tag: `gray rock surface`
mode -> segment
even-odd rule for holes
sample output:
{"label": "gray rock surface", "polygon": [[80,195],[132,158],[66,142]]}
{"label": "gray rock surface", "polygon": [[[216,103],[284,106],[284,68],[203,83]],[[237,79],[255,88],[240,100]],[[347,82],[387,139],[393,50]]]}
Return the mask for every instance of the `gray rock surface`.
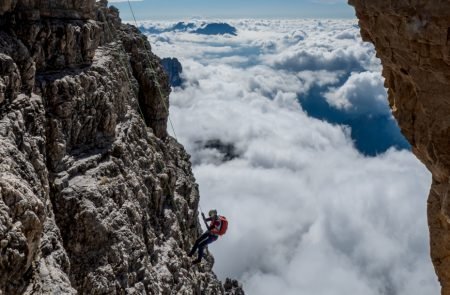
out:
{"label": "gray rock surface", "polygon": [[169,77],[169,81],[171,86],[174,87],[178,87],[182,86],[183,82],[183,80],[180,75],[183,71],[182,65],[177,58],[164,58],[160,61]]}
{"label": "gray rock surface", "polygon": [[168,79],[145,37],[132,26],[121,24],[117,9],[107,8],[106,1],[82,0],[61,1],[5,0],[0,5],[0,149],[0,294],[244,294],[237,281],[224,287],[212,272],[213,258],[210,254],[201,266],[192,267],[186,253],[201,230],[197,212],[199,196],[188,155],[180,144],[167,135],[168,97],[170,90]]}
{"label": "gray rock surface", "polygon": [[39,19],[42,17],[48,17],[62,19],[92,19],[95,15],[95,0],[27,0],[3,0],[0,4],[0,15],[7,13],[10,13],[22,20],[22,19],[26,21]]}

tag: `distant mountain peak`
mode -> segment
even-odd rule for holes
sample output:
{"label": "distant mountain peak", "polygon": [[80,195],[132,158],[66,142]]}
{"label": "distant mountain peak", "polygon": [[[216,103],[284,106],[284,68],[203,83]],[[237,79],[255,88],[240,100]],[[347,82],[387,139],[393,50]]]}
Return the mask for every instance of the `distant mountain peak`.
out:
{"label": "distant mountain peak", "polygon": [[230,35],[237,36],[237,29],[234,27],[226,23],[210,23],[205,26],[194,31],[194,33],[208,35],[224,35],[228,34]]}
{"label": "distant mountain peak", "polygon": [[140,31],[156,34],[167,32],[187,32],[196,34],[207,35],[226,35],[237,36],[237,29],[229,24],[224,22],[212,22],[208,23],[204,21],[191,21],[187,22],[181,21],[177,23],[166,28],[162,28],[153,26],[140,25]]}

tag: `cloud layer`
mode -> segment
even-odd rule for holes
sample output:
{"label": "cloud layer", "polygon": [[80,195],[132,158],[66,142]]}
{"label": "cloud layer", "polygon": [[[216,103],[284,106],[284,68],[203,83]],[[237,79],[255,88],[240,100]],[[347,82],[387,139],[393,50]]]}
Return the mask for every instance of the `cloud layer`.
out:
{"label": "cloud layer", "polygon": [[384,87],[384,80],[380,77],[379,73],[373,72],[366,72],[356,73],[354,72],[342,86],[338,88],[332,88],[324,95],[328,103],[332,106],[350,113],[378,115],[389,115],[390,112],[386,98],[386,90]]}
{"label": "cloud layer", "polygon": [[[430,183],[430,174],[409,151],[392,148],[375,157],[364,157],[355,147],[351,128],[343,124],[334,124],[311,117],[303,101],[318,99],[337,115],[345,118],[379,116],[391,119],[378,61],[371,46],[361,42],[355,23],[351,21],[285,20],[233,20],[230,24],[238,28],[238,36],[205,36],[171,32],[150,36],[155,51],[161,56],[177,56],[183,64],[185,85],[175,89],[171,97],[171,115],[179,139],[192,155],[195,176],[200,185],[202,208],[217,208],[230,222],[229,233],[210,247],[216,258],[215,270],[222,279],[228,276],[240,278],[249,295],[282,294],[368,294],[437,294],[439,289],[430,261],[426,220],[426,198]],[[238,157],[224,162],[223,150],[207,144],[212,141],[231,147]],[[160,27],[169,27],[174,23],[159,23]]]}

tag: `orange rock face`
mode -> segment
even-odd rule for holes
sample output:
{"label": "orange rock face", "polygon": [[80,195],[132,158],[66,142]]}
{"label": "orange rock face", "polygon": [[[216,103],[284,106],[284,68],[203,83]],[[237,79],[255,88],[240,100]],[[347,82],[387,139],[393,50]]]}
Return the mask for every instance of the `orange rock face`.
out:
{"label": "orange rock face", "polygon": [[428,217],[431,245],[431,257],[442,287],[442,294],[450,294],[450,142],[450,1],[408,0],[349,0],[349,4],[355,7],[363,39],[374,44],[383,65],[383,75],[386,79],[386,86],[389,90],[389,103],[402,131],[413,147],[413,152],[427,167],[432,172],[433,181],[428,201]]}

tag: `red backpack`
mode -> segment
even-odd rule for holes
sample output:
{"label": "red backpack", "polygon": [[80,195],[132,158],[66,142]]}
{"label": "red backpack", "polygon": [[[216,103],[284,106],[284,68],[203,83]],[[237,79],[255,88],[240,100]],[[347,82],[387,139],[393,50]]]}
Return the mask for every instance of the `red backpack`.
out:
{"label": "red backpack", "polygon": [[220,229],[217,234],[221,236],[225,234],[227,230],[228,226],[228,222],[226,218],[227,217],[221,216],[219,216],[219,220],[221,221],[221,225]]}

